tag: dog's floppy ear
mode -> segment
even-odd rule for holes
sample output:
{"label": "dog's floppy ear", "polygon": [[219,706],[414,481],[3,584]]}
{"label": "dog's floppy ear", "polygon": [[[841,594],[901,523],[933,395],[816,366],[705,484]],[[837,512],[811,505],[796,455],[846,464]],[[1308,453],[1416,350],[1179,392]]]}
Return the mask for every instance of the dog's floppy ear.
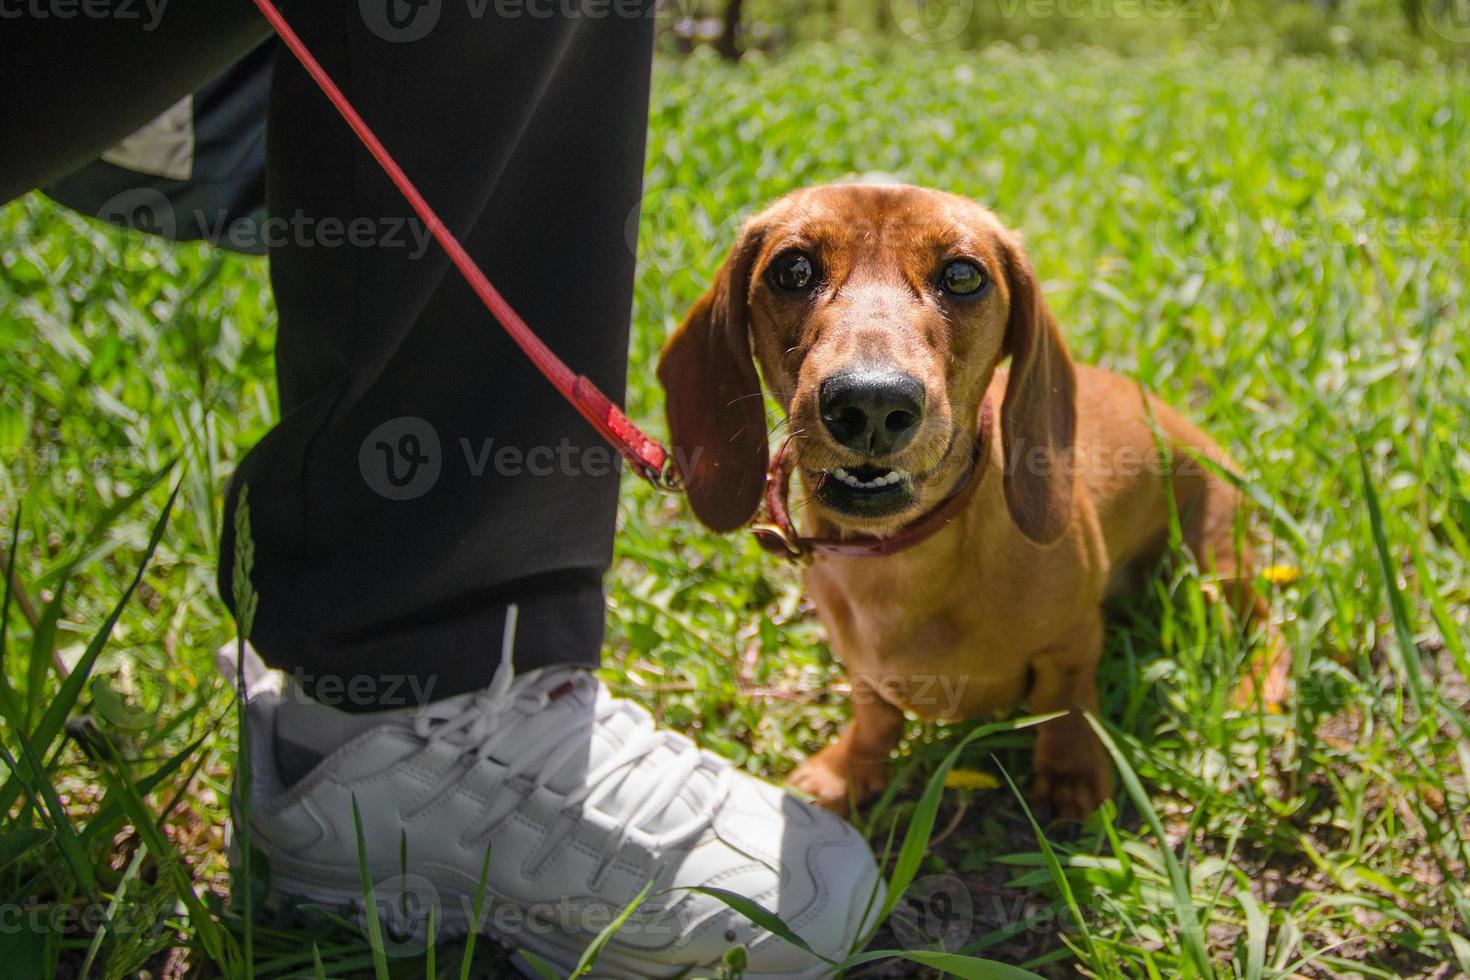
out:
{"label": "dog's floppy ear", "polygon": [[1076,380],[1073,365],[1052,314],[1044,303],[1036,275],[1018,240],[1005,243],[1004,257],[1011,301],[1003,351],[1012,357],[1001,416],[1005,461],[1004,495],[1012,518],[1027,537],[1041,544],[1058,539],[1069,523],[1074,479],[1073,454],[1076,426]]}
{"label": "dog's floppy ear", "polygon": [[768,459],[767,436],[763,398],[753,358],[747,323],[747,299],[752,265],[760,245],[761,233],[747,224],[709,290],[694,305],[662,350],[657,373],[666,395],[666,414],[676,461],[693,512],[705,525],[721,533],[746,525],[756,511],[761,498]]}

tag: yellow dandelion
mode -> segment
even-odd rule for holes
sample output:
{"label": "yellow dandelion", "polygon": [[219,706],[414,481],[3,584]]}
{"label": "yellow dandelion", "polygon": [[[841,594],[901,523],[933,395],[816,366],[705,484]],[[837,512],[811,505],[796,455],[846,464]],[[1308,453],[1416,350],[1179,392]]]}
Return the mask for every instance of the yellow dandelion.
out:
{"label": "yellow dandelion", "polygon": [[1000,783],[996,778],[987,773],[976,770],[958,769],[951,769],[946,776],[944,782],[945,787],[954,789],[975,790],[983,790],[999,788]]}
{"label": "yellow dandelion", "polygon": [[1289,565],[1272,565],[1263,570],[1262,574],[1269,583],[1279,586],[1291,584],[1300,578],[1300,571],[1297,567]]}

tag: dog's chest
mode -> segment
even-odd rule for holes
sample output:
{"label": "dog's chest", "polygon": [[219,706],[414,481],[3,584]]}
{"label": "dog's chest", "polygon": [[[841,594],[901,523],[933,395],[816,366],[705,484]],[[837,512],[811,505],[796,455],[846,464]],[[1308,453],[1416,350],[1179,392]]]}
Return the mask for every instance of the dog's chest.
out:
{"label": "dog's chest", "polygon": [[1025,694],[1030,653],[1047,645],[1036,629],[1002,613],[1009,600],[1004,596],[978,594],[962,570],[947,576],[907,573],[901,566],[894,575],[872,576],[845,574],[816,565],[807,572],[806,583],[834,651],[855,681],[875,686],[885,700],[927,719],[952,718],[995,711],[1017,704]]}

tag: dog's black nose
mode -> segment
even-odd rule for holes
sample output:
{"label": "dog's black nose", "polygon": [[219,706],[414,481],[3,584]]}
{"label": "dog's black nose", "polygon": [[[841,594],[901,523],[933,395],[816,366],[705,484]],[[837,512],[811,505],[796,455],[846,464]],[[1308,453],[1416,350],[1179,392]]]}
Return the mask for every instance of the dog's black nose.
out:
{"label": "dog's black nose", "polygon": [[862,370],[844,372],[825,379],[819,387],[819,411],[824,425],[835,440],[843,446],[866,455],[879,456],[896,452],[909,442],[923,420],[925,388],[917,378],[899,372]]}

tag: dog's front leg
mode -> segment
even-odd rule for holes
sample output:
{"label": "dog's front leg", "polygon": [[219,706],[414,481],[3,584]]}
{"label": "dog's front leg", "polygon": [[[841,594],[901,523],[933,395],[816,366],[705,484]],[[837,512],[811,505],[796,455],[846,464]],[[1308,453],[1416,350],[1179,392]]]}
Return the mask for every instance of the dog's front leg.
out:
{"label": "dog's front leg", "polygon": [[1038,656],[1032,663],[1033,680],[1026,700],[1032,710],[1041,713],[1064,710],[1068,713],[1040,726],[1035,751],[1035,779],[1030,796],[1036,804],[1048,807],[1057,819],[1082,819],[1112,795],[1112,766],[1105,749],[1083,715],[1083,710],[1097,712],[1096,669],[1101,650],[1101,623],[1078,633],[1076,644]]}
{"label": "dog's front leg", "polygon": [[901,710],[884,699],[876,686],[863,677],[853,679],[852,701],[853,719],[837,740],[802,763],[789,777],[790,784],[814,797],[818,805],[845,815],[850,806],[887,785],[890,755],[902,736],[904,718]]}

